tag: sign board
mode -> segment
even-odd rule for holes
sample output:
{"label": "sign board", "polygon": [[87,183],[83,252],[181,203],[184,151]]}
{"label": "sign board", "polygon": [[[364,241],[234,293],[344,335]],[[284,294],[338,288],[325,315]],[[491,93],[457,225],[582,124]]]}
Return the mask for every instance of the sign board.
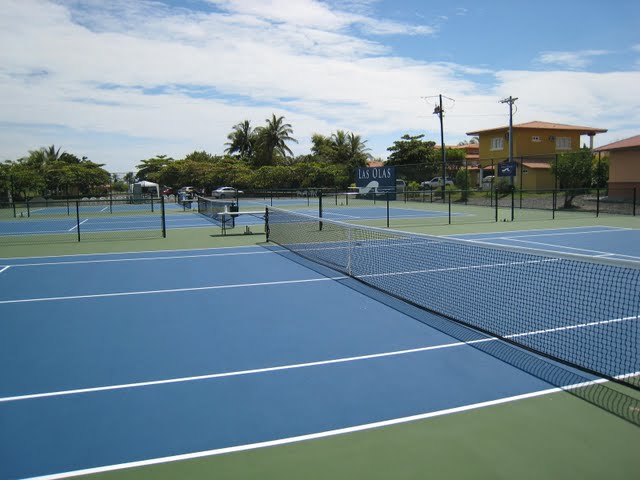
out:
{"label": "sign board", "polygon": [[516,162],[504,162],[497,165],[498,169],[497,173],[499,177],[516,177]]}
{"label": "sign board", "polygon": [[376,194],[383,194],[390,191],[390,200],[395,200],[396,178],[395,166],[384,166],[382,167],[358,167],[356,174],[356,185],[360,194],[367,197],[371,198]]}

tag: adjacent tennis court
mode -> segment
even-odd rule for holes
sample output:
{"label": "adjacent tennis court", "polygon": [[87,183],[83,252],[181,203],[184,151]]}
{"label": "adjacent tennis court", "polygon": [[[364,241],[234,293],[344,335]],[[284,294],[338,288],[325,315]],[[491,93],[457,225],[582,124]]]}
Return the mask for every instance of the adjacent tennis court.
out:
{"label": "adjacent tennis court", "polygon": [[[320,230],[329,240],[318,241],[319,220],[283,211],[272,219],[271,235],[288,250],[273,243],[245,247],[0,259],[0,387],[0,478],[59,478],[86,473],[114,474],[116,478],[178,478],[184,461],[202,476],[247,478],[255,461],[254,478],[284,478],[289,467],[296,477],[330,471],[334,462],[347,477],[417,478],[426,457],[442,478],[461,468],[453,464],[469,462],[468,478],[493,477],[501,471],[497,462],[482,466],[482,450],[497,442],[493,436],[509,416],[491,416],[483,434],[476,423],[488,411],[557,398],[547,409],[527,407],[527,431],[511,432],[527,446],[530,434],[542,444],[556,441],[539,436],[534,425],[550,422],[558,405],[569,405],[558,418],[571,418],[572,412],[586,412],[581,434],[604,436],[557,446],[572,463],[585,456],[580,466],[562,464],[562,455],[548,453],[558,465],[539,466],[517,447],[504,453],[522,462],[504,461],[503,478],[528,477],[533,472],[590,471],[581,477],[608,472],[611,478],[633,477],[640,470],[633,454],[640,439],[638,427],[579,399],[568,401],[539,369],[568,372],[566,378],[598,379],[464,327],[380,291],[373,278],[400,285],[419,281],[422,289],[437,292],[444,276],[479,272],[466,291],[433,294],[450,306],[458,306],[462,295],[491,317],[500,320],[499,309],[518,300],[496,300],[490,288],[482,289],[482,279],[522,274],[521,265],[488,264],[480,258],[461,258],[458,263],[418,272],[412,252],[420,238],[395,238],[392,231],[367,240],[352,233],[339,239],[327,218]],[[586,351],[592,368],[620,368],[605,373],[615,376],[633,375],[638,343],[638,291],[612,292],[637,316],[614,323],[586,324],[584,319],[594,304],[610,305],[610,283],[589,304],[577,306],[575,318],[554,311],[554,332],[531,317],[528,324],[515,322],[511,336],[532,339],[533,346],[563,345],[572,330],[597,334],[629,349],[613,361],[601,350]],[[597,227],[476,235],[469,242],[515,243],[556,252],[574,248],[598,257],[640,259],[636,229]],[[386,270],[353,271],[360,281],[289,251],[346,264],[384,265]],[[612,444],[617,449],[596,466],[592,448]],[[466,453],[451,451],[448,469],[440,446],[458,442]],[[559,278],[555,283],[581,282],[553,266],[549,278]],[[396,452],[397,460],[386,459],[386,470],[378,466],[386,451]],[[555,262],[537,262],[532,271],[539,273]],[[359,447],[357,463],[342,455]],[[550,296],[549,286],[540,284],[537,296]],[[410,452],[413,464],[396,464]],[[303,441],[307,451],[290,450]],[[311,237],[297,237],[311,229]],[[408,447],[405,441],[423,440]],[[321,444],[320,453],[308,454]]]}

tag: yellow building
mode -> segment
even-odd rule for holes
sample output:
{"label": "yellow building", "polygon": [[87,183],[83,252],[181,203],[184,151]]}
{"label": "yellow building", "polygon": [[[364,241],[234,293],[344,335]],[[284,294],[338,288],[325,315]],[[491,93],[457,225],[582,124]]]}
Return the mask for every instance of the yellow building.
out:
{"label": "yellow building", "polygon": [[[513,182],[517,187],[524,190],[541,189],[551,189],[555,187],[555,178],[551,171],[551,166],[555,160],[556,155],[579,150],[581,146],[581,136],[585,135],[589,136],[589,146],[593,149],[593,139],[596,134],[607,132],[606,129],[561,124],[537,121],[512,125],[513,137],[513,159],[517,164],[517,172]],[[470,132],[466,134],[479,137],[479,162],[481,170],[481,178],[494,174],[495,166],[509,159],[509,126],[502,126],[490,129]]]}
{"label": "yellow building", "polygon": [[601,153],[608,153],[610,165],[609,170],[609,197],[620,198],[633,198],[635,188],[635,195],[640,197],[640,135],[638,135],[600,147],[594,151]]}

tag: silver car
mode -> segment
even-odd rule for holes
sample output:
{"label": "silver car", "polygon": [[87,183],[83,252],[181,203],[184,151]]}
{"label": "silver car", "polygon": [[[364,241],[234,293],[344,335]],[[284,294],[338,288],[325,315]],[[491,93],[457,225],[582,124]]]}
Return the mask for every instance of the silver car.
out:
{"label": "silver car", "polygon": [[231,198],[242,195],[244,192],[240,190],[236,190],[235,188],[231,187],[220,187],[212,191],[211,195],[215,198]]}

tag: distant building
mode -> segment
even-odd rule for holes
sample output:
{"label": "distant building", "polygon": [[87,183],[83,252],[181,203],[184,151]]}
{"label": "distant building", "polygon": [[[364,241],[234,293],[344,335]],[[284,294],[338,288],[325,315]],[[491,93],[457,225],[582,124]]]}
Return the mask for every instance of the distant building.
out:
{"label": "distant building", "polygon": [[[551,166],[557,155],[578,150],[581,146],[581,136],[585,135],[589,136],[589,146],[593,149],[593,139],[596,134],[607,132],[607,129],[562,124],[538,121],[513,125],[513,158],[517,165],[516,176],[513,182],[522,189],[549,189],[555,187],[555,179],[551,171]],[[496,165],[509,159],[509,126],[502,126],[484,130],[468,132],[467,135],[479,136],[479,153],[480,179],[490,175],[494,175]]]}
{"label": "distant building", "polygon": [[640,195],[640,135],[639,135],[599,147],[595,151],[601,154],[608,153],[610,165],[609,170],[609,197],[618,198],[633,198],[635,188],[635,196]]}

